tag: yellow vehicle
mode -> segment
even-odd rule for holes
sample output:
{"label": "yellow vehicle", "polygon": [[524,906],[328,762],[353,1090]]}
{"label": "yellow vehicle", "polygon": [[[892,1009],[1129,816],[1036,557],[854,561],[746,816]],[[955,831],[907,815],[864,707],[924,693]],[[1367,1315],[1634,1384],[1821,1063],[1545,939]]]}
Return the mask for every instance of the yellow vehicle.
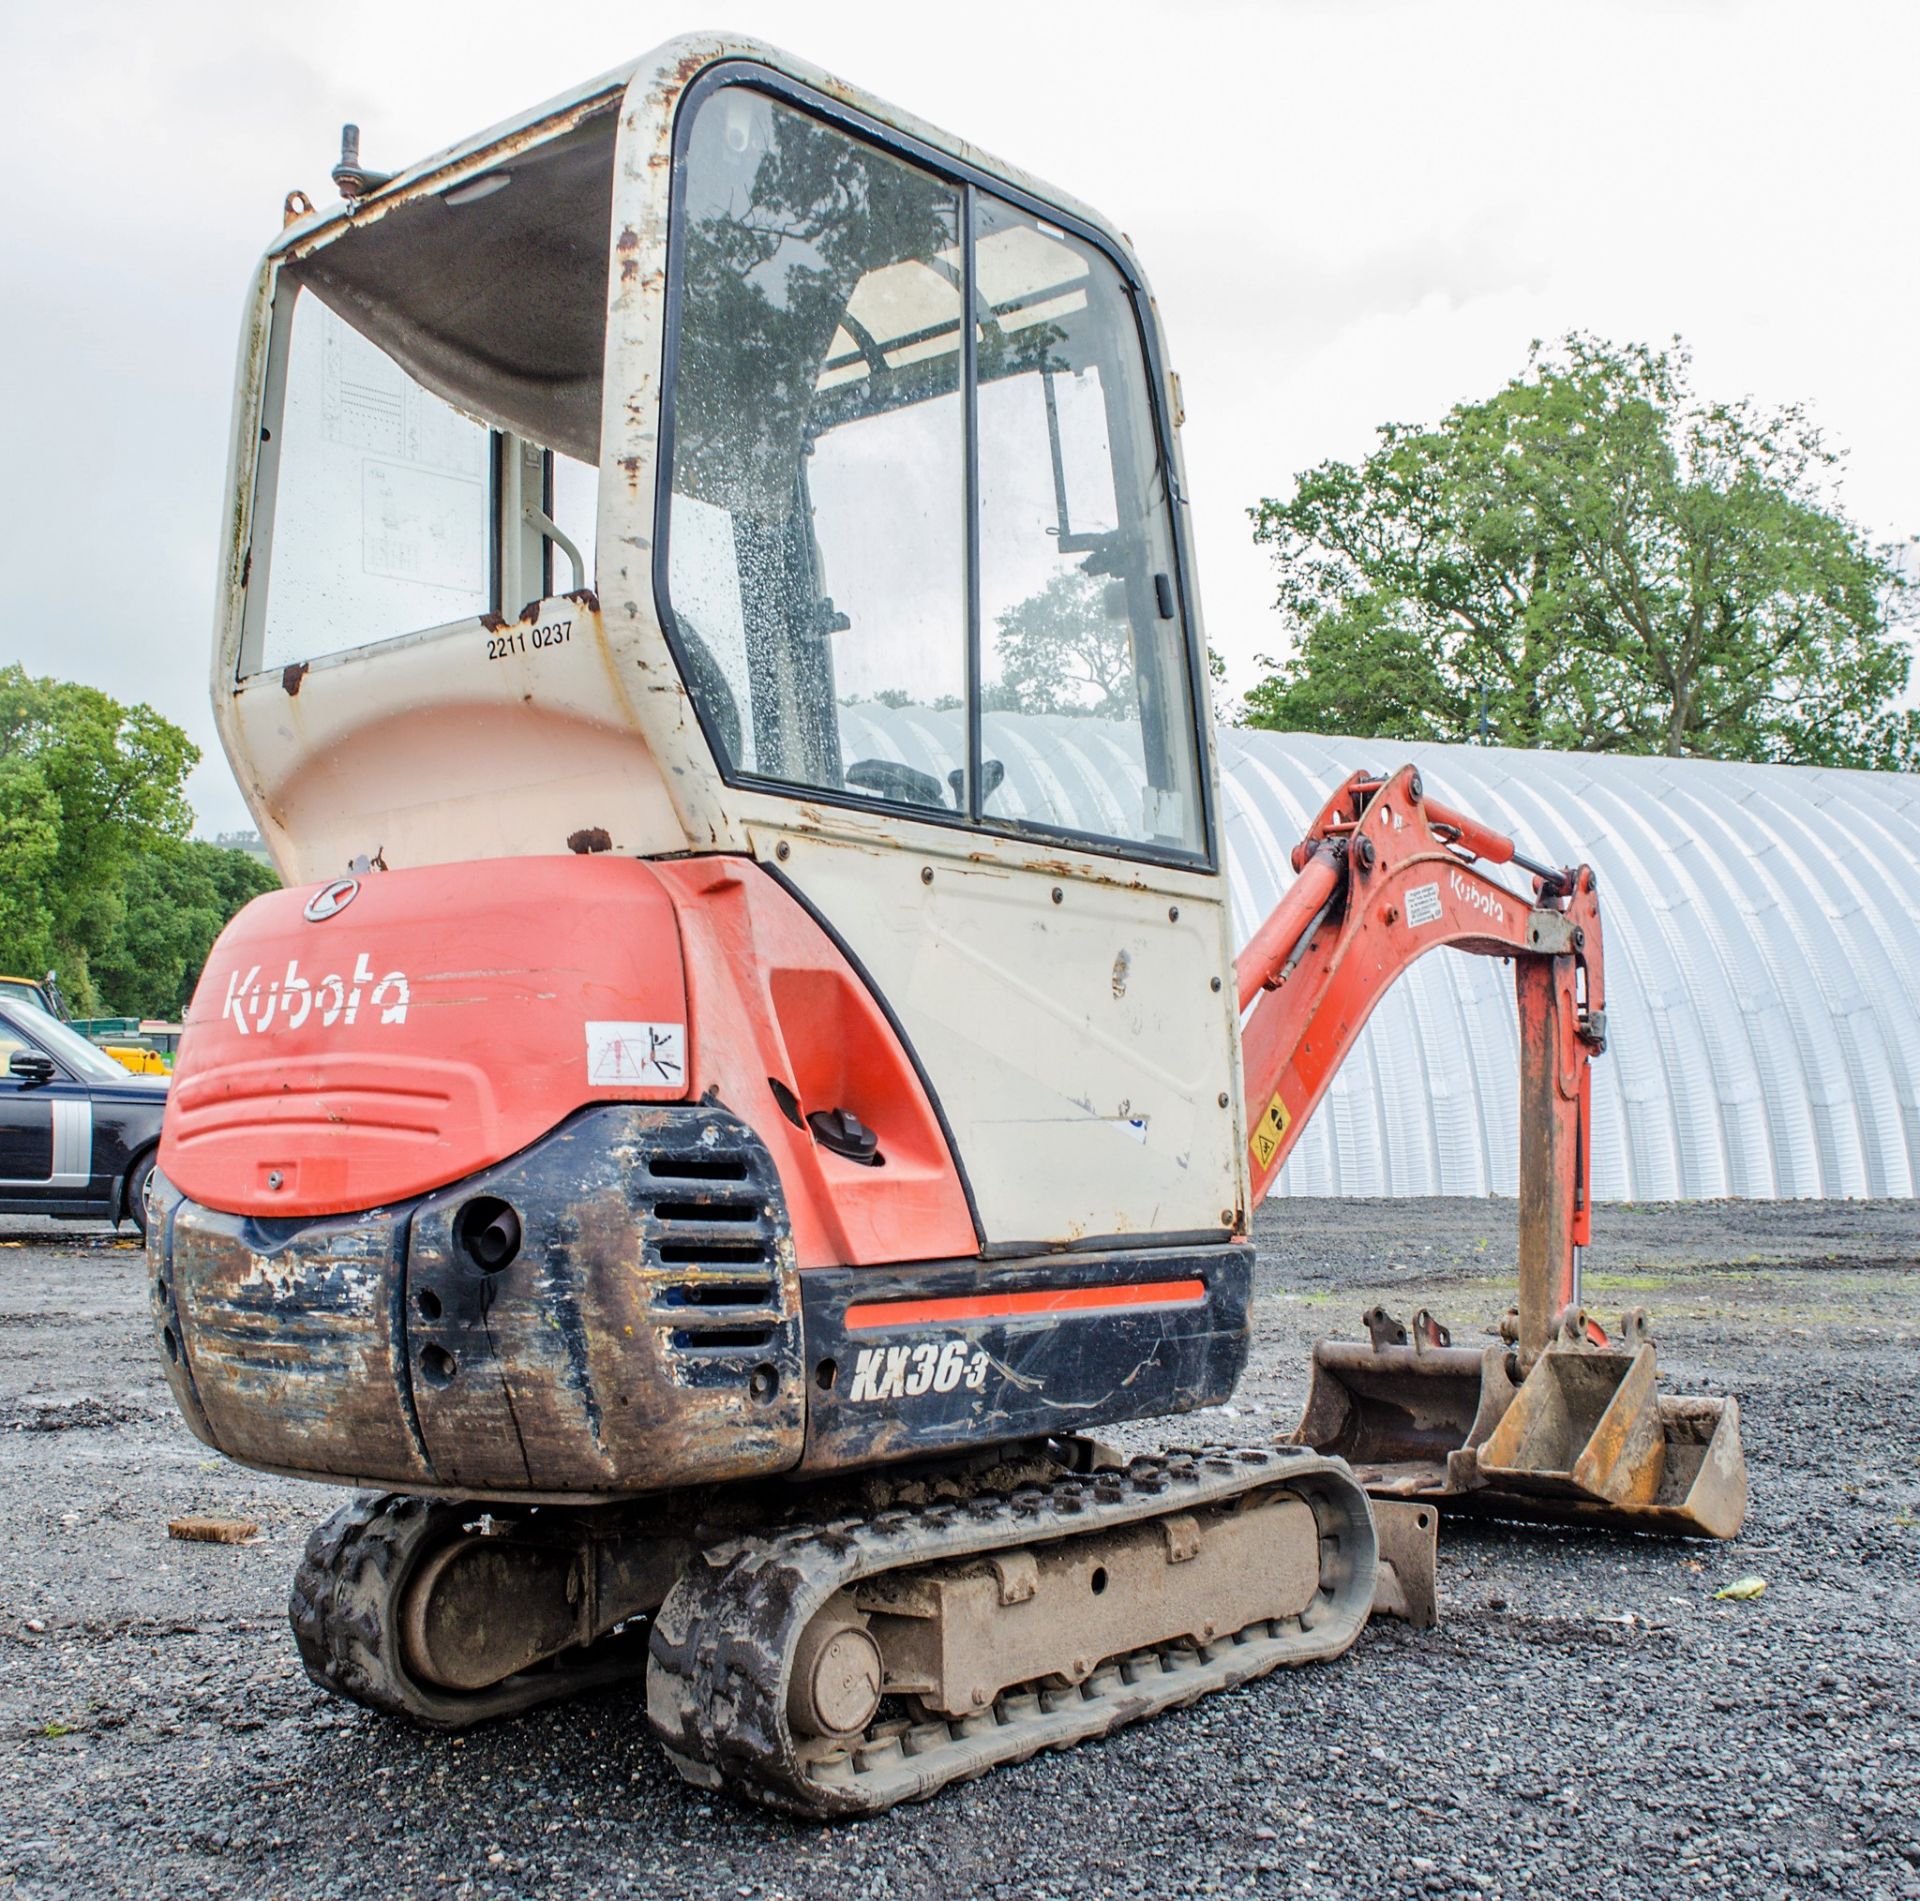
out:
{"label": "yellow vehicle", "polygon": [[104,1017],[88,1019],[69,1019],[69,1025],[132,1073],[166,1075],[171,1070],[171,1042],[177,1040],[177,1026],[154,1020],[125,1017]]}
{"label": "yellow vehicle", "polygon": [[170,1073],[169,1065],[165,1057],[157,1050],[139,1045],[114,1042],[104,1042],[99,1044],[104,1053],[112,1057],[131,1073],[163,1075]]}

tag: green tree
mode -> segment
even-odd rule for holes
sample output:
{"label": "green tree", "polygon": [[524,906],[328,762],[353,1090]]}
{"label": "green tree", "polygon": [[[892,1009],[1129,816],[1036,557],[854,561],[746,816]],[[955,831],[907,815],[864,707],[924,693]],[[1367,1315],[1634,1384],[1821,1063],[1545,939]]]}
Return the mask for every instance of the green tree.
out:
{"label": "green tree", "polygon": [[988,664],[997,666],[999,679],[982,687],[985,703],[992,709],[1036,713],[1076,713],[1111,718],[1135,718],[1137,693],[1122,583],[1094,576],[1077,567],[1055,570],[1038,591],[999,616]]}
{"label": "green tree", "polygon": [[55,956],[53,915],[47,894],[59,848],[59,805],[36,764],[30,759],[0,756],[0,971],[37,979],[52,965]]}
{"label": "green tree", "polygon": [[101,691],[73,683],[31,678],[17,664],[0,668],[0,892],[0,966],[35,974],[56,963],[71,1002],[86,1008],[96,1000],[87,961],[118,930],[124,907],[122,885],[134,859],[184,839],[192,819],[183,784],[200,754],[184,732],[145,705],[124,706]]}
{"label": "green tree", "polygon": [[1535,345],[1526,371],[1487,400],[1457,406],[1433,428],[1389,425],[1361,465],[1330,461],[1300,476],[1290,500],[1265,500],[1250,512],[1279,569],[1278,605],[1295,637],[1292,653],[1246,696],[1252,725],[1302,730],[1588,750],[1873,766],[1920,765],[1920,722],[1892,707],[1907,683],[1910,594],[1893,557],[1842,513],[1833,495],[1840,461],[1802,409],[1705,402],[1693,393],[1684,345],[1661,351],[1573,334],[1551,350]]}
{"label": "green tree", "polygon": [[280,886],[273,869],[244,852],[196,840],[140,855],[129,865],[123,888],[123,911],[117,929],[91,956],[92,976],[103,1002],[116,1014],[178,1018],[185,1009],[215,938],[234,913],[255,896]]}

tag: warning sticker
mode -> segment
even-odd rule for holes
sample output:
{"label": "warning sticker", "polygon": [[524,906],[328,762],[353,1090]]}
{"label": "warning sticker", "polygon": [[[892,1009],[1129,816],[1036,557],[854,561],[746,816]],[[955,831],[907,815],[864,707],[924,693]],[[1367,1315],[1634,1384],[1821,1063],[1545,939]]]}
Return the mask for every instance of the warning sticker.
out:
{"label": "warning sticker", "polygon": [[1409,928],[1416,928],[1439,921],[1443,914],[1438,882],[1410,888],[1406,893],[1405,904],[1406,920]]}
{"label": "warning sticker", "polygon": [[1290,1116],[1277,1090],[1251,1132],[1250,1147],[1258,1168],[1264,1170],[1270,1165],[1290,1124]]}
{"label": "warning sticker", "polygon": [[685,1028],[680,1024],[633,1022],[589,1021],[585,1025],[589,1085],[615,1087],[681,1086],[685,1076]]}

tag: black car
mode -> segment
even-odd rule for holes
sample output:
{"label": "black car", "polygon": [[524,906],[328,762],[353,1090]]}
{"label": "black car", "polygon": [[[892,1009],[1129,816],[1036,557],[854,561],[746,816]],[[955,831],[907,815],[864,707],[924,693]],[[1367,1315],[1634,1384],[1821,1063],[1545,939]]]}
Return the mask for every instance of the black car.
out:
{"label": "black car", "polygon": [[146,1226],[145,1187],[154,1163],[167,1096],[167,1077],[135,1075],[35,1004],[0,997],[0,1213],[33,1213],[62,1217],[134,1221],[144,1237]]}

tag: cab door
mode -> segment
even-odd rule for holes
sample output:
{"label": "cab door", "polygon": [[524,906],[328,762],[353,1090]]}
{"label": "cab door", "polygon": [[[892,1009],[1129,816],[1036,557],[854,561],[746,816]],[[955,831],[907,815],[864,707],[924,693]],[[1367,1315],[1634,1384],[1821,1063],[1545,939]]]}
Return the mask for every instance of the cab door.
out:
{"label": "cab door", "polygon": [[1053,213],[1011,185],[810,110],[804,97],[726,75],[694,88],[678,136],[668,359],[675,365],[662,434],[672,482],[655,586],[662,620],[755,856],[796,892],[857,959],[909,1043],[946,1118],[986,1246],[997,1249],[1220,1233],[1239,1222],[1236,1055],[1226,895],[1215,848],[1197,613],[1185,572],[1177,457],[1153,355],[1151,306],[1120,244],[1090,221]]}
{"label": "cab door", "polygon": [[850,949],[906,1036],[944,1115],[987,1248],[1012,1252],[1039,1246],[1188,1239],[1232,1229],[1238,1221],[1235,1045],[1219,989],[1228,929],[1215,880],[1142,867],[1137,881],[1107,861],[1078,852],[994,844],[957,851],[950,837],[907,826],[878,836],[830,821],[806,830],[766,838],[769,860]]}
{"label": "cab door", "polygon": [[[955,643],[950,678],[972,677],[973,749],[957,712],[941,721],[936,674],[904,670],[890,648],[899,613],[882,606],[885,551],[915,544],[917,513],[876,482],[854,497],[844,479],[811,510],[824,579],[851,626],[834,640],[836,719],[849,784],[877,784],[906,767],[941,772],[954,807],[969,776],[974,796],[960,837],[900,817],[876,830],[827,812],[787,842],[787,874],[858,955],[895,1011],[944,1107],[989,1245],[1007,1247],[1214,1232],[1236,1224],[1232,1026],[1218,985],[1229,954],[1223,880],[1209,866],[1207,761],[1183,620],[1171,500],[1127,285],[1114,261],[1090,243],[987,192],[974,193],[971,220],[978,327],[973,371],[974,657],[969,669]],[[896,686],[863,698],[847,693],[852,680]]]}

